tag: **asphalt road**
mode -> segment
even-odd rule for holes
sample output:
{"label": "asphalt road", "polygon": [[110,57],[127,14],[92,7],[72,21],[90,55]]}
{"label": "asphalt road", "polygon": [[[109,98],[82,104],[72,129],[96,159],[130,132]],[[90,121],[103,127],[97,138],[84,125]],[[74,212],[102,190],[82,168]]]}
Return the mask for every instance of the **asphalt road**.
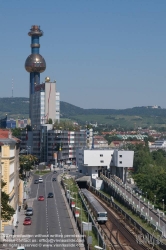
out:
{"label": "asphalt road", "polygon": [[[58,181],[52,181],[52,177],[57,177],[58,173],[57,174],[49,173],[43,177],[43,183],[34,184],[34,180],[39,178],[37,176],[33,178],[31,186],[31,190],[30,199],[34,198],[32,207],[33,205],[34,214],[32,217],[32,225],[24,226],[23,234],[25,239],[26,236],[29,241],[23,244],[27,244],[26,249],[36,250],[40,249],[44,250],[53,249],[55,248],[59,250],[75,250],[80,248],[76,247],[77,244],[73,228],[69,217],[68,212],[63,199]],[[48,192],[52,192],[54,194],[54,198],[47,198]],[[43,195],[45,199],[44,201],[38,201],[38,196]]]}

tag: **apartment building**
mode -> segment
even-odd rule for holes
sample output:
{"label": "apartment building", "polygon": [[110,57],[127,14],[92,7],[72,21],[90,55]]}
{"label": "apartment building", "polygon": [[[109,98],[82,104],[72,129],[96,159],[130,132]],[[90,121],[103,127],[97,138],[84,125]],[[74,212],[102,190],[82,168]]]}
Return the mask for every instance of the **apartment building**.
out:
{"label": "apartment building", "polygon": [[17,220],[17,216],[18,206],[22,204],[23,200],[23,183],[19,178],[19,156],[20,144],[20,140],[12,136],[11,131],[6,129],[0,129],[0,159],[2,171],[1,172],[1,177],[4,181],[6,184],[3,189],[4,192],[9,195],[9,205],[13,207],[16,211],[11,221],[4,221],[1,217],[0,224],[0,229],[3,233],[5,225],[14,225],[15,227]]}

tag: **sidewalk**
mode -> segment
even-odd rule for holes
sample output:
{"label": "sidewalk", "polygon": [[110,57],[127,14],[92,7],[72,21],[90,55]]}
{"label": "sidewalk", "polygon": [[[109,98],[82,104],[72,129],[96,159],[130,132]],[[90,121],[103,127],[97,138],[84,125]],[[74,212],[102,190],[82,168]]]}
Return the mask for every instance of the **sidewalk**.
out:
{"label": "sidewalk", "polygon": [[[25,210],[22,206],[20,212],[18,210],[18,222],[19,222],[17,227],[14,228],[15,231],[15,235],[22,235],[23,233],[24,226],[23,225],[24,218],[26,217],[25,212]],[[27,199],[26,202],[28,206],[28,207],[32,207],[34,199],[34,198],[30,199]],[[33,177],[31,174],[31,176],[28,183],[27,182],[27,187],[30,187],[32,182]]]}

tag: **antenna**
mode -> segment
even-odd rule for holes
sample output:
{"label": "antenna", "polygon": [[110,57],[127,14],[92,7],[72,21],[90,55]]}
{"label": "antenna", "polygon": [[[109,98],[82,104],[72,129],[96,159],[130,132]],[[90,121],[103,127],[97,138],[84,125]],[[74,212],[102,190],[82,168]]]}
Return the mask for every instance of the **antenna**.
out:
{"label": "antenna", "polygon": [[13,77],[12,79],[12,99],[13,97]]}

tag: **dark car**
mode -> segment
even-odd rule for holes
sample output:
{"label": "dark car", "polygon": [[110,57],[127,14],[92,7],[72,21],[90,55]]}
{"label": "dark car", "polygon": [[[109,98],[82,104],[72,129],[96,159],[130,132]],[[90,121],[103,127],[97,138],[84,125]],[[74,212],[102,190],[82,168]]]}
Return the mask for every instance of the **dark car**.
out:
{"label": "dark car", "polygon": [[50,192],[50,194],[49,192],[47,198],[53,198],[53,193]]}
{"label": "dark car", "polygon": [[56,178],[52,178],[52,181],[56,181]]}
{"label": "dark car", "polygon": [[40,181],[36,180],[35,179],[34,184],[38,184],[39,182]]}
{"label": "dark car", "polygon": [[54,170],[53,174],[54,174],[58,173]]}

